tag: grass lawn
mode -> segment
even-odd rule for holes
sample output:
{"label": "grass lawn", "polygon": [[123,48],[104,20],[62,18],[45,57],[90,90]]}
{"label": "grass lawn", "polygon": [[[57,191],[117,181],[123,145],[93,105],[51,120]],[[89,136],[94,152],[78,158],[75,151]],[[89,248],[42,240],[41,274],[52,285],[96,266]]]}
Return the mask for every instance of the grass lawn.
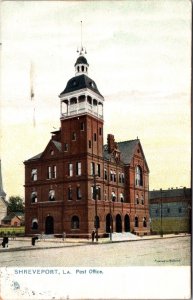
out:
{"label": "grass lawn", "polygon": [[13,235],[13,234],[16,235],[18,234],[21,235],[19,234],[23,235],[25,231],[25,227],[24,226],[20,226],[18,227],[0,227],[0,236],[3,236],[4,234]]}

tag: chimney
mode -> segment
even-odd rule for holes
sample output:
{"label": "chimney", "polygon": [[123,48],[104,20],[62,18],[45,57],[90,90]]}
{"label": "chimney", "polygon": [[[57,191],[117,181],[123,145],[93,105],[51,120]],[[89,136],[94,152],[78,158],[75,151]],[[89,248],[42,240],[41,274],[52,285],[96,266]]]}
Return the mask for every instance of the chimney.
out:
{"label": "chimney", "polygon": [[115,144],[114,135],[110,134],[108,134],[107,139],[108,149],[108,153],[112,153],[115,147]]}

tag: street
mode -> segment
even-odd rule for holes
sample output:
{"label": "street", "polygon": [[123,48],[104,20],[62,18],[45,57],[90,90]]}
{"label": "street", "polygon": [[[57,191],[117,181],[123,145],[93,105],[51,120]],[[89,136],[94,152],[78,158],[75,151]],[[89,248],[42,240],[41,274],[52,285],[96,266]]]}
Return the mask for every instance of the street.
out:
{"label": "street", "polygon": [[183,237],[179,237],[160,239],[139,240],[126,242],[97,244],[76,244],[60,248],[41,249],[9,252],[0,252],[0,267],[15,267],[19,266],[34,267],[90,267],[88,266],[97,267],[109,267],[148,266],[189,266],[191,257],[191,240],[190,236],[185,236]]}

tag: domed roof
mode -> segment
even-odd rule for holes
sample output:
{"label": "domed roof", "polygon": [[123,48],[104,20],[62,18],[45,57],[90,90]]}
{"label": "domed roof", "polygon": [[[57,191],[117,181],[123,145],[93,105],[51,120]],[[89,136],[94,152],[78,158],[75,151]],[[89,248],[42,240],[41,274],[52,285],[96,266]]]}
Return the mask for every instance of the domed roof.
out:
{"label": "domed roof", "polygon": [[99,95],[103,97],[98,90],[96,83],[90,78],[84,74],[81,75],[77,76],[76,76],[70,79],[67,83],[66,87],[62,93],[59,95],[61,96],[67,93],[73,92],[84,88],[87,88],[93,91]]}
{"label": "domed roof", "polygon": [[81,56],[78,57],[76,61],[75,66],[78,64],[86,64],[88,67],[89,65],[86,58],[85,57],[81,55]]}

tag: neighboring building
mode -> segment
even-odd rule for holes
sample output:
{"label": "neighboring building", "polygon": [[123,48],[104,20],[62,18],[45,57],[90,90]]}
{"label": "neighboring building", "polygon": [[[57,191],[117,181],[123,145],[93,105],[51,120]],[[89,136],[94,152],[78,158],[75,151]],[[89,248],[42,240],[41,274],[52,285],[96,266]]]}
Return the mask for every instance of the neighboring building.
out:
{"label": "neighboring building", "polygon": [[11,212],[11,213],[2,219],[2,225],[9,226],[15,226],[13,227],[24,225],[24,214],[21,212]]}
{"label": "neighboring building", "polygon": [[1,221],[7,214],[7,207],[6,194],[3,189],[2,175],[1,166],[1,159],[0,162],[0,223],[1,225]]}
{"label": "neighboring building", "polygon": [[191,209],[192,205],[191,188],[180,188],[164,190],[154,190],[149,192],[150,213],[151,223],[151,229],[152,233],[160,233],[161,231],[164,233],[172,233],[187,232],[191,232]]}
{"label": "neighboring building", "polygon": [[26,234],[29,235],[43,232],[47,234],[61,234],[65,232],[70,236],[90,236],[94,226],[98,227],[100,237],[109,232],[133,232],[137,234],[149,234],[150,230],[149,223],[149,205],[148,201],[149,171],[142,147],[139,139],[116,143],[112,134],[108,135],[107,145],[103,145],[103,110],[104,98],[99,91],[94,81],[88,77],[88,63],[82,50],[75,64],[75,76],[69,80],[64,90],[60,95],[61,119],[61,128],[57,131],[52,132],[52,137],[43,152],[24,162],[25,166],[25,226]]}

